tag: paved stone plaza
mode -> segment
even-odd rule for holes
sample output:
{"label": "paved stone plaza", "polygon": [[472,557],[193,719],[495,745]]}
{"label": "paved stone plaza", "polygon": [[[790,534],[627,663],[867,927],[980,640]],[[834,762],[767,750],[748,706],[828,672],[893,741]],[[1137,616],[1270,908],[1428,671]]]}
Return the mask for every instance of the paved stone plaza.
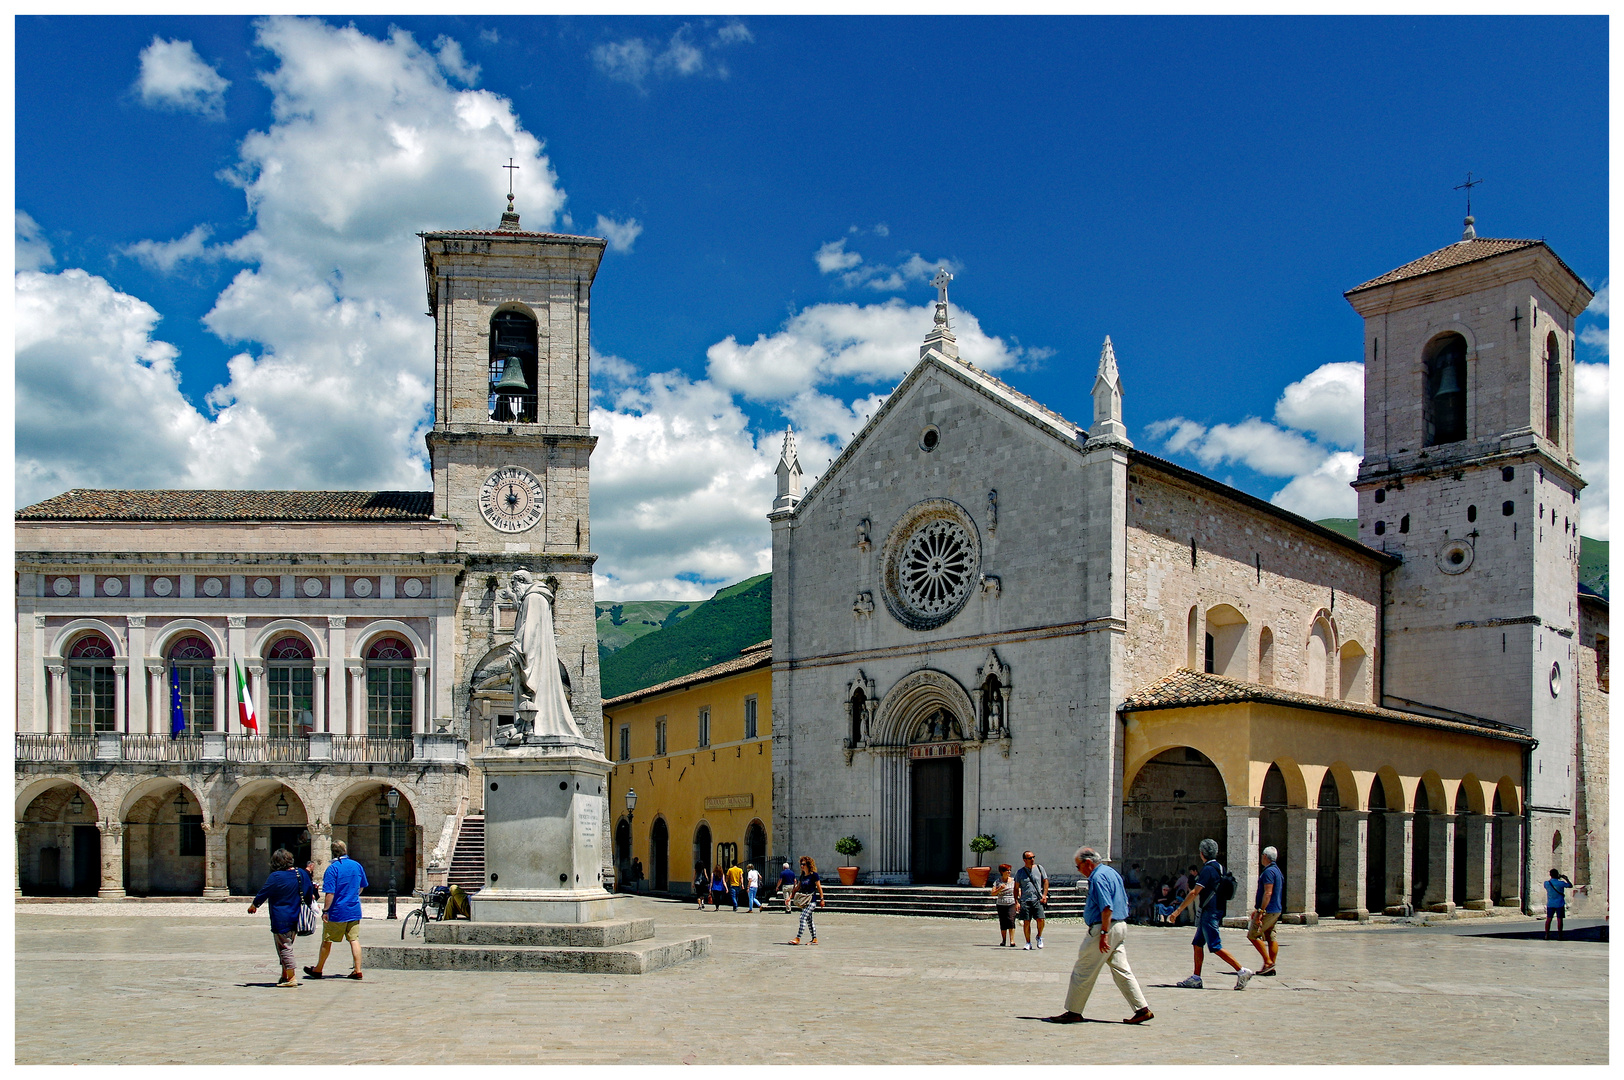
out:
{"label": "paved stone plaza", "polygon": [[[425,1064],[537,1062],[743,1064],[818,1063],[1367,1063],[1599,1064],[1608,1061],[1607,944],[1466,936],[1537,928],[1533,918],[1464,920],[1434,927],[1329,925],[1282,928],[1281,977],[1256,980],[1238,995],[1230,977],[1211,978],[1204,992],[1170,987],[1190,971],[1189,930],[1130,928],[1130,957],[1157,1017],[1142,1029],[1104,1022],[1058,1028],[1033,1019],[1058,1012],[1083,928],[1074,921],[1052,923],[1043,952],[996,948],[996,923],[861,915],[820,916],[820,946],[789,947],[791,917],[698,911],[684,903],[638,899],[633,913],[654,916],[662,933],[705,933],[713,936],[712,957],[645,976],[580,976],[372,971],[363,982],[309,981],[296,990],[274,989],[275,960],[265,915],[248,916],[238,904],[18,904],[16,920],[16,1063],[274,1063],[308,1047],[312,1019],[319,1017],[321,1062]],[[1105,974],[1086,1010],[1090,1018],[1118,1021],[1129,1012]],[[381,921],[382,905],[368,902],[362,942],[398,941],[398,925]],[[1241,931],[1225,931],[1225,943],[1238,957],[1255,958]],[[315,937],[298,943],[300,964],[315,960]],[[348,970],[342,948],[327,970]]]}

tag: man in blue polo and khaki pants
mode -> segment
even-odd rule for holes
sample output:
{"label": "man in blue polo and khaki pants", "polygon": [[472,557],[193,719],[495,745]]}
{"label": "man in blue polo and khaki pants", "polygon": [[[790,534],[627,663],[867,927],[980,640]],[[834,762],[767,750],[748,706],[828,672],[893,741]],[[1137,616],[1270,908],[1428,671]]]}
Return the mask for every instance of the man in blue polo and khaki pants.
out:
{"label": "man in blue polo and khaki pants", "polygon": [[1126,915],[1130,908],[1121,875],[1107,865],[1095,849],[1084,846],[1077,851],[1073,862],[1089,882],[1084,917],[1088,925],[1088,932],[1071,974],[1064,1013],[1045,1018],[1046,1022],[1066,1024],[1083,1022],[1082,1011],[1102,967],[1109,966],[1116,986],[1136,1012],[1123,1023],[1140,1024],[1154,1017],[1130,967],[1125,953]]}

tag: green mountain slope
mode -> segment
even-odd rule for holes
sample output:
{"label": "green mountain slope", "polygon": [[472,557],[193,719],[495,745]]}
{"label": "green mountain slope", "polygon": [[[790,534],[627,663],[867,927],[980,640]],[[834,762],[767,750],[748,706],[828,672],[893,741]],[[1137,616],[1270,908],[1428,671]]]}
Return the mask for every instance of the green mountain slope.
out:
{"label": "green mountain slope", "polygon": [[1320,519],[1316,523],[1324,527],[1341,534],[1351,539],[1358,540],[1358,530],[1357,519],[1347,518],[1331,518],[1327,519]]}
{"label": "green mountain slope", "polygon": [[654,601],[600,602],[595,605],[596,617],[596,634],[599,646],[600,659],[615,652],[643,636],[674,625],[698,608],[698,602],[658,600]]}
{"label": "green mountain slope", "polygon": [[613,697],[686,675],[737,655],[743,649],[771,636],[771,577],[769,573],[723,589],[669,626],[641,636],[605,657],[600,647],[600,675],[603,698]]}

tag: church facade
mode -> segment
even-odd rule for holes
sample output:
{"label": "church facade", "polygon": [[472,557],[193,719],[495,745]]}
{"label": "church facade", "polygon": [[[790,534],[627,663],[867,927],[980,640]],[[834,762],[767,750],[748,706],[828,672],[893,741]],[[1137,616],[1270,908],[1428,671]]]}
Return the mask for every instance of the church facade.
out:
{"label": "church facade", "polygon": [[1211,835],[1243,882],[1272,843],[1287,875],[1288,910],[1295,918],[1532,903],[1549,867],[1604,866],[1606,813],[1591,796],[1584,833],[1575,836],[1575,790],[1606,791],[1605,711],[1589,710],[1588,756],[1580,751],[1580,698],[1606,682],[1594,649],[1583,651],[1577,583],[1579,478],[1572,450],[1572,325],[1592,294],[1543,242],[1464,239],[1347,293],[1366,321],[1366,456],[1358,476],[1359,539],[1352,539],[1131,446],[1121,421],[1122,383],[1111,341],[1102,348],[1090,427],[1076,425],[957,357],[943,290],[919,362],[814,486],[803,493],[792,435],[786,435],[773,522],[774,850],[825,859],[845,834],[862,840],[867,881],[963,881],[974,836],[995,836],[994,863],[1033,848],[1058,879],[1079,844],[1095,844],[1148,883],[1190,865],[1199,839]]}
{"label": "church facade", "polygon": [[[555,584],[558,662],[572,710],[584,733],[602,747],[588,511],[590,290],[606,243],[601,239],[524,231],[510,203],[498,229],[422,233],[427,298],[435,332],[435,421],[428,435],[433,492],[70,491],[16,513],[17,643],[16,812],[19,892],[236,895],[257,890],[277,846],[324,864],[330,839],[345,839],[379,891],[392,879],[404,893],[445,870],[464,820],[484,804],[468,755],[513,713],[506,654],[515,616],[509,578],[521,567]],[[248,702],[258,730],[244,727]]]}

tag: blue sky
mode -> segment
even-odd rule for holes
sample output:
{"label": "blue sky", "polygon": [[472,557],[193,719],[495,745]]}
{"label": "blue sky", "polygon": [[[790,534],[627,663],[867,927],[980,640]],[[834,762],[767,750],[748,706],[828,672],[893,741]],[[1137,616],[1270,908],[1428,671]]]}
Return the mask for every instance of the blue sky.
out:
{"label": "blue sky", "polygon": [[[1594,19],[826,19],[528,18],[482,19],[19,18],[15,23],[18,246],[17,499],[23,504],[72,486],[423,487],[432,325],[423,315],[418,230],[495,224],[512,156],[525,226],[611,236],[595,289],[594,539],[604,597],[696,596],[767,567],[770,471],[784,423],[794,421],[814,475],[905,372],[929,323],[930,273],[952,266],[954,317],[966,355],[1065,415],[1085,422],[1100,341],[1112,336],[1126,388],[1125,414],[1134,442],[1311,516],[1352,515],[1346,480],[1358,455],[1360,326],[1342,291],[1459,238],[1466,171],[1485,178],[1472,197],[1480,236],[1543,237],[1597,290],[1607,283],[1607,23]],[[1581,322],[1579,440],[1588,478],[1585,532],[1606,537],[1607,291]]]}

